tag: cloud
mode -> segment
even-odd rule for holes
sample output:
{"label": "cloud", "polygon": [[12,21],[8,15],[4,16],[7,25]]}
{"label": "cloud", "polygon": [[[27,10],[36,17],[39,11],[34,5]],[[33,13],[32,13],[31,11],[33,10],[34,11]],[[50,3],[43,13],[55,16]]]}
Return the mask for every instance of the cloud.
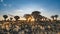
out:
{"label": "cloud", "polygon": [[7,6],[7,4],[2,4],[5,6]]}
{"label": "cloud", "polygon": [[13,4],[8,4],[9,7],[13,6],[11,5]]}
{"label": "cloud", "polygon": [[14,9],[16,10],[11,10],[13,11],[8,13],[14,15],[22,16],[23,12],[24,11],[20,9]]}
{"label": "cloud", "polygon": [[19,12],[18,13],[24,10],[18,9],[16,10],[15,11],[15,12]]}
{"label": "cloud", "polygon": [[7,7],[11,7],[12,5],[11,4],[7,4],[3,3],[4,6]]}
{"label": "cloud", "polygon": [[0,1],[3,2],[3,0]]}

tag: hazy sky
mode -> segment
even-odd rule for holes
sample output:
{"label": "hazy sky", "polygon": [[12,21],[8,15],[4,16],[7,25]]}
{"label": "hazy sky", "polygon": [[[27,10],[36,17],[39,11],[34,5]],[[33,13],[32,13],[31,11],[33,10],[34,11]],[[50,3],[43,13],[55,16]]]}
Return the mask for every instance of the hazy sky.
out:
{"label": "hazy sky", "polygon": [[[58,14],[60,16],[60,4],[60,0],[0,0],[0,21],[2,19],[2,15],[6,14],[9,15],[11,14],[12,15],[24,16],[22,15],[27,14],[29,13],[30,15],[33,11],[37,10],[41,12],[41,15],[51,18],[49,17],[52,15]],[[60,17],[59,17],[58,19],[60,19]]]}

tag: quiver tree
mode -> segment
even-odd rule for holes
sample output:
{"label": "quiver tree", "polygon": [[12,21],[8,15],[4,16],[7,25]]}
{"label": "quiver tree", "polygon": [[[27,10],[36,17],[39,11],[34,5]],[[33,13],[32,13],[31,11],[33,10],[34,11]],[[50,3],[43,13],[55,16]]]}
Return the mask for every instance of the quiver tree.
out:
{"label": "quiver tree", "polygon": [[3,15],[4,20],[7,21],[5,20],[9,17],[7,15]]}

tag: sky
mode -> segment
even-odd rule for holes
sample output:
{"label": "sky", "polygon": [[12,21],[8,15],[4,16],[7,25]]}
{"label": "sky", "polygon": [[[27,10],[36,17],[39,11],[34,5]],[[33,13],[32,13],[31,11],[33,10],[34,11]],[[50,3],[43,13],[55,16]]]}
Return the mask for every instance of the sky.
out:
{"label": "sky", "polygon": [[25,14],[30,14],[34,11],[40,11],[41,13],[41,15],[45,16],[49,18],[50,18],[51,15],[55,15],[55,14],[59,15],[59,18],[57,19],[60,19],[60,0],[0,0],[0,20],[4,19],[3,18],[2,16],[4,15],[8,15],[11,16],[12,15],[13,16],[18,15],[19,16],[23,16]]}

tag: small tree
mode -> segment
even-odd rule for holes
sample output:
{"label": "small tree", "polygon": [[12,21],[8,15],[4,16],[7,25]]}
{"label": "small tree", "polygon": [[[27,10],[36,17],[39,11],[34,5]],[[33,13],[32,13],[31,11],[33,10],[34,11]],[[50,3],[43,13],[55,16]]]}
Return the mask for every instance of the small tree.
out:
{"label": "small tree", "polygon": [[31,14],[34,18],[36,22],[38,18],[41,13],[42,12],[36,11],[33,11]]}
{"label": "small tree", "polygon": [[4,20],[7,21],[5,20],[9,17],[7,15],[3,15]]}
{"label": "small tree", "polygon": [[59,15],[55,15],[56,21],[58,17],[58,16]]}
{"label": "small tree", "polygon": [[14,16],[14,17],[16,21],[21,17],[18,16]]}
{"label": "small tree", "polygon": [[13,18],[10,17],[10,21],[12,21]]}
{"label": "small tree", "polygon": [[54,17],[56,16],[51,16],[51,17],[54,21]]}
{"label": "small tree", "polygon": [[25,14],[24,17],[26,18],[26,22],[27,21],[31,20],[28,18],[32,18],[30,14]]}

